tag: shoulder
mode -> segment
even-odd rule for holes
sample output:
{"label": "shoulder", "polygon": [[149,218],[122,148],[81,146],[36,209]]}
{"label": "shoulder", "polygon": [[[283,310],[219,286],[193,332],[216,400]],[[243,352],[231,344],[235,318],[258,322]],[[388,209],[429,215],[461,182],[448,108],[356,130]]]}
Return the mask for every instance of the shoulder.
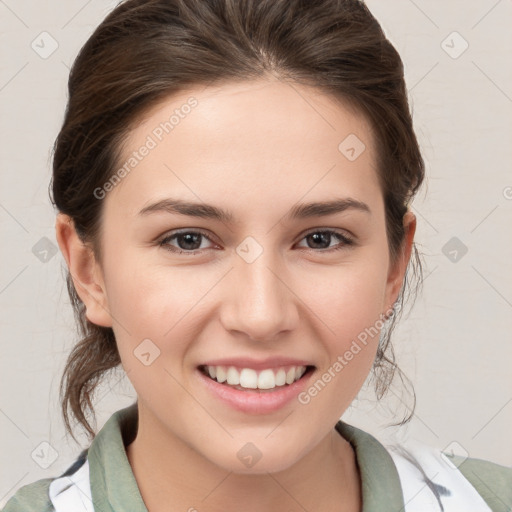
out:
{"label": "shoulder", "polygon": [[432,507],[437,502],[441,510],[468,510],[468,506],[475,511],[510,512],[512,505],[512,469],[488,461],[454,455],[416,441],[410,441],[400,446],[389,447],[400,476],[406,502],[410,500],[419,503],[431,503]]}
{"label": "shoulder", "polygon": [[21,487],[7,503],[1,512],[55,512],[49,496],[49,487],[53,479],[51,478],[46,478]]}
{"label": "shoulder", "polygon": [[472,458],[466,458],[458,456],[450,456],[445,454],[479,493],[489,505],[493,511],[499,512],[503,511],[508,512],[512,509],[512,468],[506,467],[489,461]]}
{"label": "shoulder", "polygon": [[57,495],[67,490],[72,489],[72,484],[80,482],[80,477],[83,481],[85,476],[86,488],[80,492],[87,491],[88,478],[87,450],[84,450],[70,467],[59,477],[42,479],[24,486],[17,490],[4,507],[1,512],[56,512],[56,501],[60,501]]}

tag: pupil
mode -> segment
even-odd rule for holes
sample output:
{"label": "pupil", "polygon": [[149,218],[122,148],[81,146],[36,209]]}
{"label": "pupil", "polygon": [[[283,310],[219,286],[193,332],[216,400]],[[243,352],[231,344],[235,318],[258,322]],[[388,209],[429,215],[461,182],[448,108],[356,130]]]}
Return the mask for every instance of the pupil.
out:
{"label": "pupil", "polygon": [[308,235],[308,238],[312,239],[314,244],[318,243],[322,244],[322,238],[327,247],[329,246],[330,238],[330,234],[328,233],[313,233],[315,234]]}
{"label": "pupil", "polygon": [[[185,240],[184,244],[179,244],[181,249],[186,249],[190,250],[192,249],[196,249],[200,247],[200,237],[203,235],[199,234],[187,233],[188,234],[181,235],[180,239]],[[183,245],[191,244],[194,246],[192,247],[183,247]]]}

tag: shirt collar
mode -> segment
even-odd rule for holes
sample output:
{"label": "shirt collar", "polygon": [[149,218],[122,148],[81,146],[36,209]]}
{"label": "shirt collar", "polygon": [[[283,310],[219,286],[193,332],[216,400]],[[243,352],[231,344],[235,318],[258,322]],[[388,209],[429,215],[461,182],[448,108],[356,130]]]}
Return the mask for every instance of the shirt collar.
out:
{"label": "shirt collar", "polygon": [[[121,510],[130,510],[134,512],[148,512],[142,498],[129,462],[127,456],[125,447],[132,442],[136,435],[138,414],[137,403],[114,413],[94,439],[88,451],[92,500],[96,510],[103,512],[115,512]],[[397,512],[404,509],[403,495],[397,470],[391,457],[382,444],[369,434],[339,420],[335,428],[354,448],[362,482],[363,512]]]}
{"label": "shirt collar", "polygon": [[104,512],[117,512],[123,510],[129,510],[135,512],[148,512],[141,495],[127,456],[125,446],[131,443],[136,434],[138,414],[137,403],[120,410],[113,414],[93,440],[88,452],[88,457],[92,499],[95,509]]}
{"label": "shirt collar", "polygon": [[390,455],[382,444],[371,435],[355,427],[339,421],[334,428],[354,447],[361,478],[363,507],[361,512],[399,512],[405,509],[403,494],[397,469]]}

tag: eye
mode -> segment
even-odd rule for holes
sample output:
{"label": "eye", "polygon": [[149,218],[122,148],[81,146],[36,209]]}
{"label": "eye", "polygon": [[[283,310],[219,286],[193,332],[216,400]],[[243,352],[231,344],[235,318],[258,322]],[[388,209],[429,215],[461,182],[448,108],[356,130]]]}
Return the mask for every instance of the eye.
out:
{"label": "eye", "polygon": [[[171,252],[182,254],[188,254],[192,255],[197,254],[206,249],[211,248],[203,244],[208,241],[213,243],[209,236],[205,233],[201,231],[182,231],[169,234],[159,241],[158,245]],[[317,230],[305,235],[302,240],[305,240],[308,245],[304,248],[314,249],[318,249],[318,252],[327,252],[344,249],[348,246],[354,245],[354,240],[346,235],[333,230]],[[333,238],[338,240],[338,244],[331,246]]]}
{"label": "eye", "polygon": [[[208,248],[201,243],[207,240],[211,242],[211,239],[204,233],[200,231],[181,231],[167,236],[159,241],[159,245],[172,252],[181,253],[188,253],[192,254]],[[175,241],[177,247],[171,243]]]}
{"label": "eye", "polygon": [[[320,249],[320,251],[340,250],[352,245],[354,245],[354,240],[346,235],[333,230],[317,230],[306,234],[303,240],[312,245],[305,248],[316,249]],[[339,243],[334,246],[330,245],[333,239],[333,238],[338,239]]]}

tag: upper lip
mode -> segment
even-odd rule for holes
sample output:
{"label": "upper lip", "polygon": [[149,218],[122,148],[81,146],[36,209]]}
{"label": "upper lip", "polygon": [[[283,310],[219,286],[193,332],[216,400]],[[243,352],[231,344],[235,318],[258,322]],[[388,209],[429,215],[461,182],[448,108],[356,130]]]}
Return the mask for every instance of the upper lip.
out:
{"label": "upper lip", "polygon": [[263,359],[256,359],[247,357],[231,358],[224,358],[209,360],[198,366],[222,366],[229,367],[231,366],[241,368],[250,368],[256,370],[260,370],[273,368],[277,368],[285,366],[313,366],[309,361],[293,358],[278,356],[276,356]]}

